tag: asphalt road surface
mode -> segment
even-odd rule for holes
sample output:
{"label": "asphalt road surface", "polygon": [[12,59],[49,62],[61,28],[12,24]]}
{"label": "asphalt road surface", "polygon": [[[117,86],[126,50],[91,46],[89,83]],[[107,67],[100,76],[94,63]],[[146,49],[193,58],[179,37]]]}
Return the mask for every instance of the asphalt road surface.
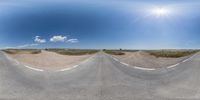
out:
{"label": "asphalt road surface", "polygon": [[165,68],[157,70],[151,71],[136,69],[124,65],[115,60],[108,55],[102,52],[98,53],[88,61],[75,68],[70,70],[57,72],[53,71],[44,71],[42,72],[29,69],[21,65],[16,63],[12,60],[8,59],[1,51],[0,53],[0,100],[200,100],[200,54],[198,54],[191,59],[186,62],[182,63],[175,67],[171,68]]}

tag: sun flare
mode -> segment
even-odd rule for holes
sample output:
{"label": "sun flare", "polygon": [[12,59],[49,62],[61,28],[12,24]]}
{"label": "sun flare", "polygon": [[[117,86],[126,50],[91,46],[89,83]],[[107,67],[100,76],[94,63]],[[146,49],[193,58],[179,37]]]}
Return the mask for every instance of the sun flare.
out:
{"label": "sun flare", "polygon": [[155,15],[157,17],[166,16],[170,13],[169,9],[163,8],[153,8],[155,9],[151,9],[153,10],[151,11],[153,15]]}

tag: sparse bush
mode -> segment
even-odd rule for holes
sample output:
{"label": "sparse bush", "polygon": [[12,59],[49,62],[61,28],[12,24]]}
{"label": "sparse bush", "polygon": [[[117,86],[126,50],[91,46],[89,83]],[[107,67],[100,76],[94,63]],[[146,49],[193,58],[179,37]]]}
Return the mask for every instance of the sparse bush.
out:
{"label": "sparse bush", "polygon": [[124,51],[125,52],[135,52],[140,50],[130,50],[126,49],[128,50],[124,49],[119,49],[117,50],[104,50],[104,52],[109,54],[116,55],[125,55]]}
{"label": "sparse bush", "polygon": [[2,51],[6,52],[8,54],[16,54],[20,53],[33,54],[37,54],[41,53],[41,50],[37,49],[7,49]]}
{"label": "sparse bush", "polygon": [[80,55],[93,54],[97,52],[98,52],[98,50],[88,49],[48,49],[47,51],[55,52],[59,54],[66,55]]}
{"label": "sparse bush", "polygon": [[125,53],[120,51],[114,50],[107,50],[103,52],[114,55],[125,55]]}
{"label": "sparse bush", "polygon": [[152,51],[154,50],[150,51],[147,51],[149,54],[157,57],[162,57],[175,58],[187,56],[191,55],[199,51],[197,50],[160,50]]}
{"label": "sparse bush", "polygon": [[32,53],[30,54],[37,54],[41,53],[41,50],[35,50],[30,52]]}
{"label": "sparse bush", "polygon": [[2,50],[8,54],[16,54],[18,52],[15,50],[8,49],[6,50]]}

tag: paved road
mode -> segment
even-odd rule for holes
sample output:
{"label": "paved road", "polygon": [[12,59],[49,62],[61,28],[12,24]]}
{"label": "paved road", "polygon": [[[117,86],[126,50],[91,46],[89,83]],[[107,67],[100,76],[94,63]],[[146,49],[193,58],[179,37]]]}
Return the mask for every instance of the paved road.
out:
{"label": "paved road", "polygon": [[125,66],[114,60],[109,56],[101,52],[100,52],[88,61],[82,64],[78,67],[74,69],[68,71],[58,72],[47,71],[41,72],[32,70],[19,65],[5,57],[4,53],[0,53],[0,100],[200,100],[200,54],[197,55],[190,60],[175,67],[170,69],[162,69],[154,71],[145,71]]}

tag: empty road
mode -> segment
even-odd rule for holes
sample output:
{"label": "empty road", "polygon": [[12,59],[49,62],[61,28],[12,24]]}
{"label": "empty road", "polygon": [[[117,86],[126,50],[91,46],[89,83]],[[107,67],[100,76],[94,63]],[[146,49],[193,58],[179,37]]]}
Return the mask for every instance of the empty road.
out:
{"label": "empty road", "polygon": [[0,100],[200,100],[200,54],[195,55],[194,57],[186,62],[181,63],[177,66],[172,68],[166,68],[155,70],[150,71],[146,70],[135,69],[122,64],[103,52],[98,53],[87,61],[75,68],[70,70],[55,72],[57,71],[37,71],[29,69],[17,63],[12,60],[7,58],[4,53],[0,52]]}

